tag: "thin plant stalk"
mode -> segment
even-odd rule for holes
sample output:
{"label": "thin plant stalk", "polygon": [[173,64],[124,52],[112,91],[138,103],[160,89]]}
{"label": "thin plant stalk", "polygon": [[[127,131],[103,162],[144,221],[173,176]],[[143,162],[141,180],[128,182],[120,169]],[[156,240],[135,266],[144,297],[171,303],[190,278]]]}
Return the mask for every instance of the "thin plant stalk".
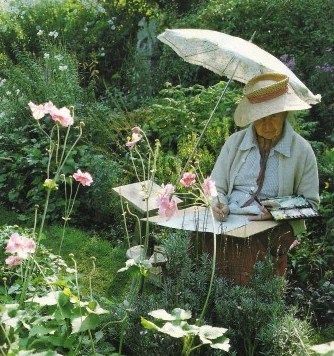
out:
{"label": "thin plant stalk", "polygon": [[44,210],[43,212],[41,224],[39,230],[37,242],[39,243],[41,238],[44,227],[44,225],[48,208],[49,202],[51,191],[50,189],[47,189],[46,199],[45,201]]}
{"label": "thin plant stalk", "polygon": [[38,126],[41,131],[47,136],[49,140],[51,139],[50,135],[43,129],[39,121],[37,121]]}
{"label": "thin plant stalk", "polygon": [[[20,297],[20,305],[23,305],[24,300],[26,296],[27,288],[29,284],[33,271],[33,267],[32,269],[30,263],[30,258],[27,263],[24,279],[24,280]],[[47,212],[49,201],[51,191],[48,188],[47,192],[45,205],[41,223],[37,239],[36,250],[35,252],[36,254],[39,244],[41,238]]]}
{"label": "thin plant stalk", "polygon": [[95,343],[94,342],[91,331],[89,328],[88,331],[92,347],[93,351],[93,355],[96,355]]}
{"label": "thin plant stalk", "polygon": [[6,341],[8,344],[9,349],[11,345],[11,342],[2,323],[0,323],[1,328],[4,336],[5,336]]}
{"label": "thin plant stalk", "polygon": [[35,234],[37,226],[37,222],[38,212],[39,206],[37,205],[35,205],[34,220],[33,231],[32,235],[33,235],[35,239]]}
{"label": "thin plant stalk", "polygon": [[[121,195],[121,206],[123,219],[126,235],[127,240],[129,249],[131,247],[130,243],[130,239],[127,225],[126,217],[126,213],[124,209],[123,199]],[[141,242],[141,231],[140,233],[140,244]]]}
{"label": "thin plant stalk", "polygon": [[4,356],[8,355],[3,351],[3,346],[0,346],[1,355]]}
{"label": "thin plant stalk", "polygon": [[54,148],[54,145],[52,141],[52,137],[54,129],[54,126],[51,130],[50,137],[48,134],[49,140],[49,144],[48,155],[49,153],[47,168],[47,179],[51,178],[50,177],[50,169],[52,157],[53,152]]}
{"label": "thin plant stalk", "polygon": [[[137,220],[139,232],[139,236],[140,246],[142,242],[141,226],[141,222],[138,216],[138,215],[135,214],[130,211],[129,205],[126,201],[126,207],[127,211],[129,214],[130,215],[136,218]],[[128,237],[128,244],[130,248],[130,241]]]}
{"label": "thin plant stalk", "polygon": [[145,168],[144,161],[142,156],[136,146],[135,149],[136,152],[139,156],[142,167],[143,175],[143,181],[147,180],[146,179]]}
{"label": "thin plant stalk", "polygon": [[[139,290],[138,287],[138,280],[136,276],[135,275],[132,279],[130,291],[128,298],[129,303],[130,305],[134,302],[136,297],[139,293],[140,286],[141,284],[139,280]],[[118,354],[121,355],[122,354],[122,350],[124,339],[125,332],[126,328],[126,322],[128,317],[127,313],[126,313],[124,318],[122,319],[120,337],[119,346],[118,350]]]}
{"label": "thin plant stalk", "polygon": [[74,264],[75,274],[75,281],[78,295],[78,299],[81,300],[80,293],[80,291],[78,277],[77,264],[75,258],[74,260],[74,256],[71,252],[70,257],[72,260]]}
{"label": "thin plant stalk", "polygon": [[[208,290],[205,302],[204,303],[200,316],[197,321],[196,324],[197,325],[201,324],[203,322],[205,313],[208,305],[209,300],[211,295],[213,283],[216,267],[216,248],[217,242],[215,230],[215,225],[213,213],[212,209],[210,207],[210,212],[212,217],[213,225],[214,223],[213,242],[213,250],[212,267],[210,281]],[[184,347],[182,353],[183,355],[188,356],[192,350],[192,345],[194,341],[194,336],[190,336],[189,341],[185,341]]]}
{"label": "thin plant stalk", "polygon": [[198,323],[202,322],[204,318],[204,317],[208,304],[212,289],[213,283],[216,267],[217,238],[215,231],[215,222],[213,212],[211,207],[210,206],[210,211],[214,227],[213,238],[213,251],[212,268],[210,282],[208,291],[207,295],[202,311],[198,320]]}
{"label": "thin plant stalk", "polygon": [[140,179],[138,173],[137,168],[134,162],[134,158],[132,152],[132,150],[130,150],[130,157],[135,173],[136,177],[138,182],[140,182]]}
{"label": "thin plant stalk", "polygon": [[[70,205],[68,213],[68,217],[70,216],[73,210],[75,201],[79,190],[80,184],[78,184],[76,191],[71,203],[70,204],[70,199],[69,201],[69,205]],[[72,195],[72,190],[71,193]]]}
{"label": "thin plant stalk", "polygon": [[58,253],[60,255],[64,239],[65,235],[66,228],[68,219],[67,217],[64,217],[64,220],[62,230],[62,234],[60,243]]}
{"label": "thin plant stalk", "polygon": [[[76,145],[77,143],[80,139],[82,135],[82,125],[80,122],[79,129],[79,134],[72,146],[70,148],[62,162],[60,160],[60,166],[57,171],[55,176],[55,180],[57,180],[60,173],[66,161],[73,149]],[[69,132],[69,129],[68,130]]]}
{"label": "thin plant stalk", "polygon": [[92,266],[93,266],[92,270],[89,275],[89,284],[90,294],[91,300],[93,300],[93,296],[92,283],[92,278],[94,273],[96,269],[95,261],[95,257],[90,258],[92,259]]}
{"label": "thin plant stalk", "polygon": [[56,158],[55,156],[56,161],[56,165],[58,165],[58,158],[60,143],[60,131],[59,126],[60,125],[56,124],[57,130],[57,137],[56,152]]}
{"label": "thin plant stalk", "polygon": [[64,157],[65,152],[67,144],[67,142],[71,126],[68,126],[65,136],[63,147],[63,148],[60,160],[59,159],[59,164],[61,163]]}
{"label": "thin plant stalk", "polygon": [[[73,210],[75,201],[79,190],[80,184],[78,184],[75,194],[71,202],[72,190],[72,178],[70,181],[70,196],[68,201],[67,208],[65,206],[65,216],[63,217],[64,221],[62,231],[62,235],[59,250],[59,255],[60,253],[62,248],[63,242],[65,236],[66,228],[67,224],[70,219],[70,216]],[[66,186],[66,181],[65,184]]]}

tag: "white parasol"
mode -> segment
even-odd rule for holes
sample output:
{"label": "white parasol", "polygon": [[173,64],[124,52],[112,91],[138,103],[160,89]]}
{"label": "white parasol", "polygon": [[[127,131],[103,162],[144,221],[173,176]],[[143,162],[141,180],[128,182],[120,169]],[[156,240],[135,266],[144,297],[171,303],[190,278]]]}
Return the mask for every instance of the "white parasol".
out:
{"label": "white parasol", "polygon": [[289,83],[300,98],[309,104],[318,104],[321,100],[321,95],[314,95],[297,77],[287,66],[278,59],[272,55],[251,42],[240,38],[216,31],[200,29],[168,29],[158,36],[158,39],[172,48],[181,58],[190,63],[200,65],[218,74],[243,83],[247,82],[255,76],[269,72],[277,72],[289,76]]}

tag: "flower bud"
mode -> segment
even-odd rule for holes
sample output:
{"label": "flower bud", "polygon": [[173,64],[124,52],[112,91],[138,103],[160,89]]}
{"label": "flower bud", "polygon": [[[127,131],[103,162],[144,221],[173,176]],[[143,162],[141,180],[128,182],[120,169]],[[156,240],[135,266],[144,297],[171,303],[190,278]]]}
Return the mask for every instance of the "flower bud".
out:
{"label": "flower bud", "polygon": [[136,126],[131,129],[132,133],[134,133],[139,134],[141,131],[140,127]]}
{"label": "flower bud", "polygon": [[47,189],[48,190],[53,191],[51,190],[56,190],[58,189],[58,185],[57,184],[54,180],[50,179],[46,179],[43,184],[43,187]]}

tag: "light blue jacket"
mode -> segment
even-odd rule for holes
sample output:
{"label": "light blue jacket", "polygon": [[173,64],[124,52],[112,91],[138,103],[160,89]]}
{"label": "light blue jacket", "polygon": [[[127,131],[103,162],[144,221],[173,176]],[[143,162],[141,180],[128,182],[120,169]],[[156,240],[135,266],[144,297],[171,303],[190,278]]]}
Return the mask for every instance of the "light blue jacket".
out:
{"label": "light blue jacket", "polygon": [[[319,193],[319,182],[316,158],[311,146],[305,139],[295,132],[289,122],[286,121],[282,137],[275,147],[279,154],[278,174],[279,178],[278,196],[283,196],[295,194],[304,196],[311,204],[315,209],[320,202]],[[251,125],[245,129],[232,134],[227,140],[222,148],[219,156],[212,171],[211,178],[215,181],[220,202],[227,204],[228,198],[233,190],[235,178],[253,145],[249,135],[253,134]],[[296,232],[298,223],[296,226]]]}

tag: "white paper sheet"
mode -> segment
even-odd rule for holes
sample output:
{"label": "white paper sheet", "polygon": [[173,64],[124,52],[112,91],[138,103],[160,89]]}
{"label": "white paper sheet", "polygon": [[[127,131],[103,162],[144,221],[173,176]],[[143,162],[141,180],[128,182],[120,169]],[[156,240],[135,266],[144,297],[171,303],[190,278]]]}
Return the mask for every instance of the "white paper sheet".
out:
{"label": "white paper sheet", "polygon": [[209,208],[197,206],[194,206],[181,210],[171,218],[167,220],[168,219],[158,216],[154,216],[147,219],[151,222],[161,226],[189,231],[208,232],[219,234],[223,234],[227,232],[246,225],[250,223],[247,216],[243,215],[236,215],[230,214],[226,221],[222,222],[212,219],[211,213]]}

